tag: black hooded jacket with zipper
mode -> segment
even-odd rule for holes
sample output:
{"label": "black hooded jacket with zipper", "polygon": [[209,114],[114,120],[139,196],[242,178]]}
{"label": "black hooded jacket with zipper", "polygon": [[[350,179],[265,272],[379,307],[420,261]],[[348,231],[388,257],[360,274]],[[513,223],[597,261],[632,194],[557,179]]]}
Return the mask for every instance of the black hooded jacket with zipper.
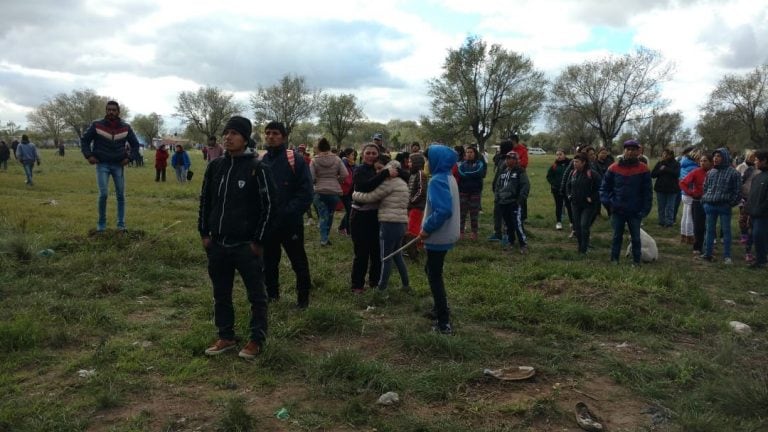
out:
{"label": "black hooded jacket with zipper", "polygon": [[202,237],[210,237],[216,242],[226,245],[235,245],[250,242],[262,244],[272,228],[275,213],[276,195],[275,185],[268,166],[258,161],[253,153],[248,152],[234,157],[227,154],[210,162],[206,170],[201,191],[198,221],[198,231]]}

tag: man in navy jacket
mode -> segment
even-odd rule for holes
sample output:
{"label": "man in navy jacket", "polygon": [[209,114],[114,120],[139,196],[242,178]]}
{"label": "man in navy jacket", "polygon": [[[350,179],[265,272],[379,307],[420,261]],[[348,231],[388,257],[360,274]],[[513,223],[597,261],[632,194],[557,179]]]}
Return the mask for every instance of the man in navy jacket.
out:
{"label": "man in navy jacket", "polygon": [[624,154],[622,159],[612,164],[607,170],[600,188],[600,194],[601,202],[611,209],[611,222],[613,229],[613,238],[611,248],[611,263],[618,263],[625,223],[630,231],[634,265],[640,265],[641,255],[640,226],[642,221],[650,212],[652,205],[652,185],[650,172],[646,164],[640,162],[640,144],[635,140],[629,140],[624,143]]}
{"label": "man in navy jacket", "polygon": [[[109,101],[106,105],[106,114],[104,119],[93,122],[81,138],[81,151],[90,164],[97,166],[97,182],[99,191],[97,232],[103,232],[106,228],[106,205],[108,193],[108,182],[110,175],[113,178],[117,200],[117,230],[125,230],[125,189],[124,166],[138,157],[140,145],[131,127],[119,118],[120,108],[117,102]],[[127,149],[126,142],[130,147],[130,155]]]}
{"label": "man in navy jacket", "polygon": [[312,203],[314,189],[310,171],[302,156],[286,148],[284,141],[287,135],[284,124],[274,121],[265,126],[265,139],[268,149],[262,160],[270,167],[277,189],[275,228],[267,238],[264,245],[265,283],[270,302],[279,299],[279,267],[282,246],[289,259],[296,277],[297,302],[296,306],[302,310],[309,306],[309,291],[311,283],[309,266],[304,244],[304,234],[303,215]]}

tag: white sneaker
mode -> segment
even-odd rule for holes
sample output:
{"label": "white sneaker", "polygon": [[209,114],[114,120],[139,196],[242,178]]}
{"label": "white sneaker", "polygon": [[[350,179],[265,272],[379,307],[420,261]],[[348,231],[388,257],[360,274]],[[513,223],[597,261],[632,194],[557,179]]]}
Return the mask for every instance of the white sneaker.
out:
{"label": "white sneaker", "polygon": [[557,222],[555,228],[557,230],[562,230],[563,228],[563,226],[561,222]]}
{"label": "white sneaker", "polygon": [[724,264],[727,265],[732,265],[732,259],[730,257],[726,257],[725,259],[724,257]]}
{"label": "white sneaker", "polygon": [[305,224],[307,226],[312,226],[314,224],[314,220],[311,218],[307,219],[307,220]]}

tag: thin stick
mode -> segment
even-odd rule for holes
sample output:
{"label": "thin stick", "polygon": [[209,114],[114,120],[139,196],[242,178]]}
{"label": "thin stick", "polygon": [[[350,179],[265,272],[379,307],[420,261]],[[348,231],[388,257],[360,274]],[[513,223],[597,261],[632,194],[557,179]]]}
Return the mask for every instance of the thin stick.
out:
{"label": "thin stick", "polygon": [[572,387],[571,386],[571,390],[578,393],[583,395],[591,399],[597,401],[601,401],[598,398],[589,394],[576,389]]}
{"label": "thin stick", "polygon": [[387,256],[382,258],[381,261],[383,262],[391,258],[405,249],[410,246],[417,242],[421,238],[418,236],[413,239],[398,249]]}

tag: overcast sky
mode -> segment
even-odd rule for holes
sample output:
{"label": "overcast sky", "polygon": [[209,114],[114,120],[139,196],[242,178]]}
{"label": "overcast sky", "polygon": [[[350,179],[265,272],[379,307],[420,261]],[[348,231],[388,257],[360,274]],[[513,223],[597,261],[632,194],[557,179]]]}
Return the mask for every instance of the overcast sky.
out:
{"label": "overcast sky", "polygon": [[26,113],[57,93],[88,87],[129,107],[132,114],[158,112],[170,123],[178,93],[209,85],[232,92],[244,103],[257,87],[274,85],[286,72],[305,76],[310,86],[334,93],[355,93],[369,119],[385,122],[391,119],[415,120],[430,113],[425,81],[439,75],[448,48],[458,48],[469,34],[527,55],[552,80],[565,66],[613,54],[624,54],[641,45],[659,51],[677,66],[673,80],[664,86],[663,95],[671,101],[670,109],[683,111],[686,126],[694,127],[699,115],[699,108],[724,74],[742,74],[768,61],[768,0],[669,1],[657,0],[479,0],[367,1],[345,0],[325,2],[284,0],[267,2],[252,1],[52,0],[0,0],[0,122],[26,123]]}

